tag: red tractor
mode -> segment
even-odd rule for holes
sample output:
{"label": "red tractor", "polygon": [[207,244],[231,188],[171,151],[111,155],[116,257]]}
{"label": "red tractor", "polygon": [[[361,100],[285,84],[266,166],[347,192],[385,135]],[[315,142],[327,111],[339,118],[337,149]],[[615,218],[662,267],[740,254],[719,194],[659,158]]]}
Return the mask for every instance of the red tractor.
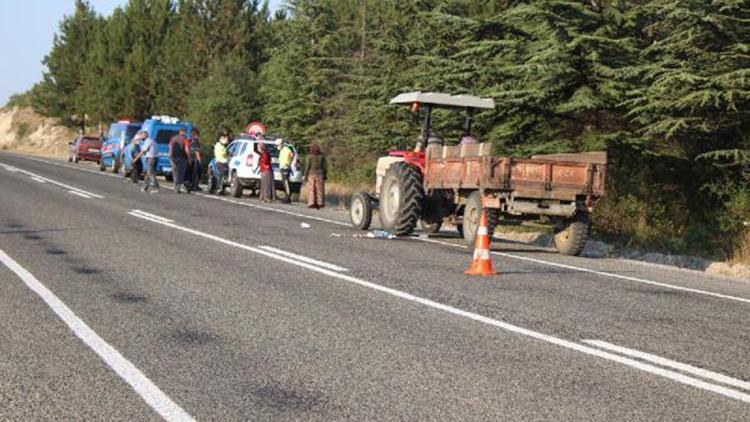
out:
{"label": "red tractor", "polygon": [[[577,256],[583,249],[589,234],[589,215],[598,199],[603,195],[606,170],[606,155],[601,153],[561,154],[524,159],[508,157],[492,157],[492,143],[479,143],[471,134],[473,116],[477,110],[492,110],[495,105],[492,99],[463,95],[453,96],[448,94],[412,92],[399,95],[389,103],[411,106],[413,113],[424,109],[424,124],[420,140],[413,151],[393,151],[378,160],[375,194],[359,192],[351,198],[350,217],[354,227],[366,230],[370,226],[373,210],[378,209],[382,228],[398,236],[410,235],[418,225],[427,233],[438,232],[444,220],[454,223],[467,244],[473,246],[482,209],[487,211],[489,230],[492,234],[501,216],[516,219],[541,219],[552,223],[555,228],[555,245],[560,253]],[[432,112],[436,107],[465,111],[463,138],[457,146],[446,146],[444,141],[432,134]]]}

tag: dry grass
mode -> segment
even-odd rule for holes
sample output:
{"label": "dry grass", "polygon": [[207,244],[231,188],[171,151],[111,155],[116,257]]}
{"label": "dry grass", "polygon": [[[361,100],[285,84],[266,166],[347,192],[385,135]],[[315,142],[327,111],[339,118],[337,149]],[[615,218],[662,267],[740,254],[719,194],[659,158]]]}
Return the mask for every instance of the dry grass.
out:
{"label": "dry grass", "polygon": [[733,262],[739,264],[750,265],[750,230],[745,230],[744,236],[743,236],[734,252],[732,259]]}

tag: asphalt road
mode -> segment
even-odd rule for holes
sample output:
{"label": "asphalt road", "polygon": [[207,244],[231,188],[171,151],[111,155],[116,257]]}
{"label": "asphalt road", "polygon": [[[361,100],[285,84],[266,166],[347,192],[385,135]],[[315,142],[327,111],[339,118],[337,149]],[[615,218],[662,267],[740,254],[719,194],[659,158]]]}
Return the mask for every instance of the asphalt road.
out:
{"label": "asphalt road", "polygon": [[134,185],[92,166],[0,153],[0,335],[0,420],[409,420],[503,420],[750,421],[750,283],[620,260],[563,257],[548,250],[494,242],[493,262],[500,275],[482,279],[463,276],[471,256],[452,233],[392,240],[358,238],[341,212],[277,204],[263,206],[256,199],[177,194],[165,188],[158,194],[142,194]]}

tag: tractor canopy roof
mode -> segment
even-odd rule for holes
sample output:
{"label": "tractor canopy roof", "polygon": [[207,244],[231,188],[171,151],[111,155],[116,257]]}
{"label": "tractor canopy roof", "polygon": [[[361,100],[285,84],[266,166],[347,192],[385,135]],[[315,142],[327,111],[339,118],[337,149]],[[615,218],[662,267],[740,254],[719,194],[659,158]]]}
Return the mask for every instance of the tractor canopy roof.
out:
{"label": "tractor canopy roof", "polygon": [[390,100],[390,104],[411,105],[415,103],[446,108],[479,109],[494,109],[495,105],[494,100],[490,98],[483,98],[467,95],[453,95],[442,93],[425,93],[418,91],[416,92],[402,93]]}

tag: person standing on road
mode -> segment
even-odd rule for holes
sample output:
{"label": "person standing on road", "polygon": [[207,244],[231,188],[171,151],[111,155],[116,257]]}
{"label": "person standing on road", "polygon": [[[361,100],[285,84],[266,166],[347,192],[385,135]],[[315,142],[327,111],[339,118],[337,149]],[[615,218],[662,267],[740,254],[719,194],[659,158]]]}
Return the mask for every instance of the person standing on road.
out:
{"label": "person standing on road", "polygon": [[284,142],[282,138],[276,139],[276,146],[278,150],[278,158],[281,180],[284,192],[285,192],[284,203],[291,203],[291,188],[289,179],[291,174],[291,167],[294,155],[291,147]]}
{"label": "person standing on road", "polygon": [[271,202],[274,198],[274,179],[270,153],[264,143],[261,140],[258,144],[258,151],[260,155],[259,164],[261,178],[260,189],[260,199],[264,202]]}
{"label": "person standing on road", "polygon": [[172,165],[173,173],[173,180],[175,192],[179,194],[183,193],[181,189],[185,188],[185,193],[189,193],[189,190],[186,185],[185,176],[186,170],[189,160],[188,138],[185,136],[186,132],[185,128],[180,128],[178,134],[172,137],[169,142],[169,157]]}
{"label": "person standing on road", "polygon": [[146,138],[146,135],[142,135],[134,137],[131,148],[130,153],[132,160],[132,167],[130,175],[131,181],[136,184],[140,182],[142,170],[142,164],[141,160],[135,158],[140,156],[142,140]]}
{"label": "person standing on road", "polygon": [[327,177],[327,165],[325,156],[317,145],[315,144],[310,146],[310,151],[307,160],[304,173],[304,180],[308,189],[307,194],[307,202],[308,208],[312,208],[319,209],[325,207],[325,193],[324,184]]}
{"label": "person standing on road", "polygon": [[202,177],[203,170],[200,139],[200,130],[197,128],[193,128],[189,142],[189,151],[191,164],[190,167],[190,177],[189,179],[190,189],[194,191],[200,191],[202,190],[199,185]]}
{"label": "person standing on road", "polygon": [[227,146],[229,142],[229,137],[227,133],[222,133],[219,138],[214,147],[214,151],[215,165],[217,174],[214,175],[217,181],[217,185],[221,189],[223,183],[228,170],[228,155]]}
{"label": "person standing on road", "polygon": [[147,175],[141,190],[143,192],[157,193],[159,190],[159,185],[156,176],[157,152],[157,147],[155,142],[150,138],[145,130],[140,130],[136,136],[140,136],[145,139],[142,141],[141,150],[136,156],[136,160],[139,161],[144,154],[147,161]]}

